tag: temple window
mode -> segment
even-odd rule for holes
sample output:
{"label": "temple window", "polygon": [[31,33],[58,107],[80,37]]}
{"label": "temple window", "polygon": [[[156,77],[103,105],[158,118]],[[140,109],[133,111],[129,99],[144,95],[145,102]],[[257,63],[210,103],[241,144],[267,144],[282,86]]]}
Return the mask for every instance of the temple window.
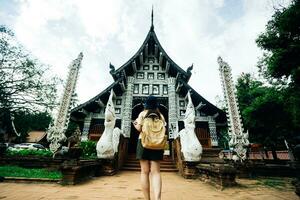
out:
{"label": "temple window", "polygon": [[149,85],[147,84],[143,84],[142,89],[142,94],[149,94]]}
{"label": "temple window", "polygon": [[137,72],[137,79],[144,79],[144,72]]}
{"label": "temple window", "polygon": [[139,85],[138,84],[134,84],[133,94],[134,92],[134,94],[138,94],[139,92]]}
{"label": "temple window", "polygon": [[165,74],[163,73],[158,73],[157,75],[157,79],[160,80],[164,80],[165,78]]}
{"label": "temple window", "polygon": [[185,114],[185,110],[180,110],[180,116],[184,116]]}
{"label": "temple window", "polygon": [[157,65],[153,65],[153,70],[159,70],[159,66]]}
{"label": "temple window", "polygon": [[149,70],[149,65],[144,65],[143,68],[143,70]]}
{"label": "temple window", "polygon": [[120,114],[121,113],[121,109],[119,108],[115,108],[115,112],[116,114]]}
{"label": "temple window", "polygon": [[122,104],[122,100],[121,99],[117,99],[116,101],[116,105],[121,105]]}
{"label": "temple window", "polygon": [[163,94],[168,94],[168,86],[167,85],[163,85]]}
{"label": "temple window", "polygon": [[152,89],[152,93],[155,95],[158,95],[159,93],[159,85],[153,85]]}
{"label": "temple window", "polygon": [[154,79],[154,73],[148,73],[148,79]]}

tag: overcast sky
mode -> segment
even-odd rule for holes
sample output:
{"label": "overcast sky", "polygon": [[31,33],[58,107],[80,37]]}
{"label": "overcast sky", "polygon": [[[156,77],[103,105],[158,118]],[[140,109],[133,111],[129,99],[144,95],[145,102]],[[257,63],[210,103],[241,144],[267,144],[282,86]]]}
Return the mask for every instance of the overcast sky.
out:
{"label": "overcast sky", "polygon": [[254,44],[258,34],[264,31],[267,22],[274,12],[274,7],[288,4],[289,0],[184,0],[180,1],[172,0],[134,0],[130,1],[120,0],[6,0],[0,0],[0,24],[6,25],[14,31],[18,40],[42,62],[51,66],[51,71],[62,79],[66,79],[69,64],[82,51],[84,55],[76,90],[78,94],[80,103],[87,101],[105,89],[113,80],[109,73],[109,61],[118,68],[133,56],[142,44],[150,28],[151,18],[151,7],[154,6],[154,21],[155,31],[161,44],[169,56],[184,70],[193,63],[194,67],[192,76],[189,83],[202,96],[214,104],[216,103],[216,96],[222,97],[222,91],[217,61],[219,55],[231,66],[234,79],[243,72],[257,73],[256,63],[263,52]]}

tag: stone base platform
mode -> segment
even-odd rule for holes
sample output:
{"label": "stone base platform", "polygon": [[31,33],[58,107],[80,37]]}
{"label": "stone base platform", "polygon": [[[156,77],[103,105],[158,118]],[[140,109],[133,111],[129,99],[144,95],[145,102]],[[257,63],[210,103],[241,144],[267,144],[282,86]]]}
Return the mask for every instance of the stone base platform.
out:
{"label": "stone base platform", "polygon": [[210,183],[218,188],[222,189],[226,187],[229,187],[234,186],[237,184],[235,180],[236,176],[236,171],[234,167],[228,164],[200,164],[196,166],[199,171],[199,179],[202,181]]}

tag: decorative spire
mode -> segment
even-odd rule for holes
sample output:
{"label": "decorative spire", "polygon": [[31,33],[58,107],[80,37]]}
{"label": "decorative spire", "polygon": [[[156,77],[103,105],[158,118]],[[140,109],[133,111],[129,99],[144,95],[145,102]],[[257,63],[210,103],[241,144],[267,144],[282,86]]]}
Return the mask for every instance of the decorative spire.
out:
{"label": "decorative spire", "polygon": [[152,6],[151,19],[151,30],[153,31],[154,30],[153,19],[153,4]]}
{"label": "decorative spire", "polygon": [[53,125],[50,125],[50,126],[47,131],[47,140],[52,143],[50,143],[50,150],[54,153],[58,151],[62,145],[63,142],[67,139],[65,135],[65,132],[68,126],[72,101],[73,101],[72,97],[74,93],[76,84],[78,78],[79,68],[81,67],[81,63],[83,56],[82,52],[81,52],[76,59],[72,61],[69,67],[69,71],[68,76],[60,104],[58,112],[57,117]]}
{"label": "decorative spire", "polygon": [[227,109],[227,116],[229,120],[229,126],[228,133],[230,137],[229,145],[231,146],[238,157],[241,161],[247,158],[246,156],[247,148],[247,147],[249,143],[248,136],[248,132],[245,133],[243,127],[242,120],[240,114],[239,107],[236,94],[235,86],[232,79],[231,67],[225,62],[224,62],[220,56],[217,60],[220,67],[219,68],[224,95],[226,101]]}

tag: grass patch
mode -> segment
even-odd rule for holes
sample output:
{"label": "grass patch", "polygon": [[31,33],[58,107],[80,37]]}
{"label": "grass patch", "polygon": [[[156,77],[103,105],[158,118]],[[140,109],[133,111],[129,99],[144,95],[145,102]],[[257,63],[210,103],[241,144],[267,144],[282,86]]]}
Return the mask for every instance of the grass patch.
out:
{"label": "grass patch", "polygon": [[284,189],[289,186],[288,182],[289,181],[283,178],[277,178],[273,177],[275,178],[261,178],[257,179],[257,181],[256,185],[262,185],[270,187],[277,189]]}
{"label": "grass patch", "polygon": [[35,178],[40,178],[57,179],[61,179],[62,177],[62,175],[60,171],[50,171],[46,169],[38,169],[24,168],[16,166],[0,166],[0,176],[7,177],[16,177]]}
{"label": "grass patch", "polygon": [[30,150],[25,149],[21,150],[17,150],[19,151],[13,150],[7,150],[6,153],[7,156],[33,156],[48,157],[52,157],[53,155],[53,153],[49,150]]}

